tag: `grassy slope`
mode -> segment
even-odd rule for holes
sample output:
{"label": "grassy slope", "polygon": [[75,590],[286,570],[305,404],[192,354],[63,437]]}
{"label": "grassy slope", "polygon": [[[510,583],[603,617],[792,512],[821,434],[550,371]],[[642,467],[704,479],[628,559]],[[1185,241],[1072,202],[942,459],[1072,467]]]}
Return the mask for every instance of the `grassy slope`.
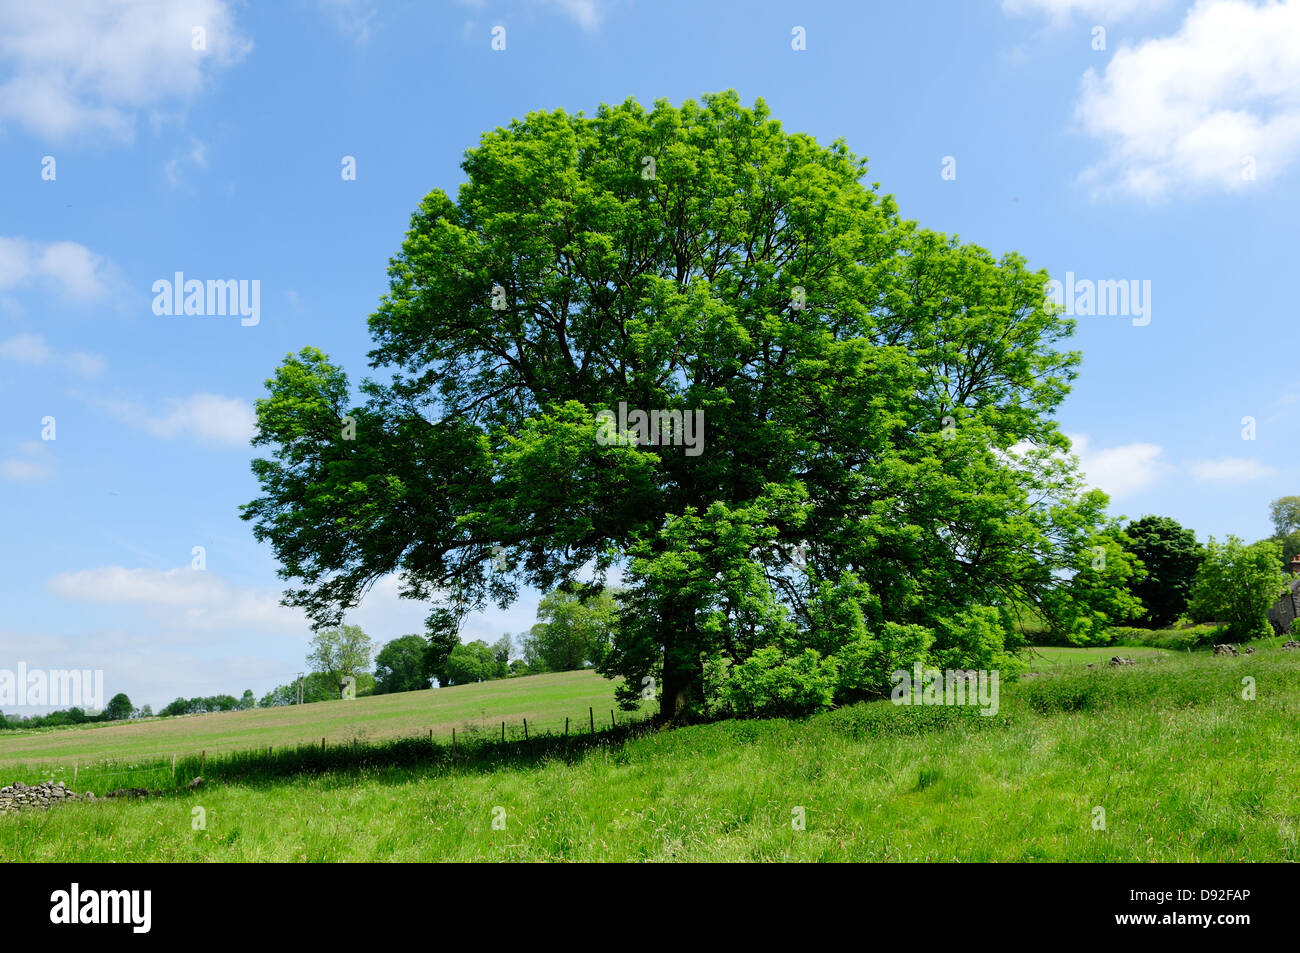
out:
{"label": "grassy slope", "polygon": [[[305,705],[114,724],[0,732],[0,784],[20,765],[41,777],[42,766],[69,766],[75,761],[83,766],[105,758],[119,761],[267,747],[279,748],[326,739],[333,744],[424,734],[432,729],[436,738],[449,736],[454,727],[461,732],[499,732],[501,722],[506,720],[508,737],[521,733],[523,717],[535,731],[558,731],[568,716],[576,730],[587,723],[589,706],[594,708],[601,727],[608,723],[613,702],[613,684],[589,671],[542,675],[434,690],[365,697],[352,702],[332,701]],[[1139,659],[1164,652],[1154,649],[1044,647],[1029,649],[1031,670],[1048,671],[1063,666],[1104,663],[1116,654]]]}
{"label": "grassy slope", "polygon": [[1044,672],[1063,667],[1091,664],[1100,665],[1108,663],[1112,657],[1119,656],[1136,660],[1170,654],[1164,650],[1152,648],[1111,646],[1078,648],[1070,647],[1041,646],[1029,649],[1025,656],[1030,664],[1030,670]]}
{"label": "grassy slope", "polygon": [[588,707],[593,707],[600,726],[609,724],[614,683],[588,670],[524,677],[449,688],[366,697],[349,702],[333,701],[296,706],[161,719],[121,725],[98,725],[24,732],[0,732],[0,784],[21,764],[40,773],[38,765],[67,765],[111,758],[119,760],[254,748],[281,747],[326,739],[332,744],[426,734],[432,728],[436,737],[469,731],[500,732],[501,721],[508,721],[508,732],[520,733],[526,716],[531,730],[562,730],[566,716],[572,719],[575,728],[588,725]]}
{"label": "grassy slope", "polygon": [[[1300,860],[1300,732],[1300,653],[1263,647],[1249,658],[1181,654],[1118,669],[1073,667],[1003,688],[999,716],[983,718],[970,709],[902,708],[880,701],[801,721],[732,722],[677,730],[528,764],[481,760],[456,765],[346,772],[287,780],[226,783],[198,792],[146,800],[74,805],[0,818],[0,858],[7,860],[643,860]],[[206,809],[207,830],[191,831],[191,809]],[[1256,678],[1258,698],[1242,700],[1242,677]],[[792,809],[806,809],[807,830],[792,829]],[[1096,806],[1106,809],[1106,830],[1093,830]],[[492,829],[493,808],[504,808],[505,829]]]}

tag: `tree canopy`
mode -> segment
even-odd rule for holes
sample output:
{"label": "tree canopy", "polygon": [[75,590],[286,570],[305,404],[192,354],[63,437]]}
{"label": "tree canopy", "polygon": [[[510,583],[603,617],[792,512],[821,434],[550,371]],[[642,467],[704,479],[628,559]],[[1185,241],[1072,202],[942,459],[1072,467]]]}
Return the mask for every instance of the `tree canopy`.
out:
{"label": "tree canopy", "polygon": [[[755,666],[831,675],[809,698],[847,701],[883,689],[892,665],[963,657],[950,640],[984,625],[968,613],[985,606],[999,619],[996,639],[1014,638],[1014,619],[1028,608],[1077,641],[1132,605],[1122,533],[1104,517],[1105,494],[1084,489],[1053,415],[1075,375],[1079,355],[1060,348],[1073,323],[1045,298],[1046,273],[904,220],[845,144],[785,132],[761,100],[748,108],[732,91],[681,104],[601,106],[594,116],[542,111],[487,133],[465,156],[458,197],[434,189],[421,202],[389,270],[389,286],[369,322],[373,374],[354,396],[344,371],[311,346],[284,359],[257,405],[260,495],[242,510],[280,560],[288,604],[304,607],[317,625],[335,625],[379,577],[399,573],[405,596],[434,603],[430,634],[454,632],[468,611],[514,602],[520,588],[600,587],[617,566],[627,587],[602,667],[630,706],[652,684],[667,720],[731,706]],[[693,447],[633,416],[703,423]],[[627,423],[627,439],[607,439],[613,414]]]}
{"label": "tree canopy", "polygon": [[426,657],[429,647],[428,641],[421,635],[408,634],[388,642],[377,654],[375,662],[375,694],[381,694],[429,688],[429,675],[426,670]]}
{"label": "tree canopy", "polygon": [[585,600],[581,594],[557,589],[540,599],[537,613],[538,621],[524,638],[522,648],[524,661],[530,671],[537,672],[574,670],[603,662],[609,651],[616,614],[615,591],[607,589],[590,594]]}
{"label": "tree canopy", "polygon": [[1300,529],[1300,496],[1291,495],[1278,498],[1270,502],[1270,518],[1274,525],[1275,537],[1284,537]]}
{"label": "tree canopy", "polygon": [[1270,503],[1270,517],[1274,527],[1273,539],[1281,544],[1281,556],[1284,568],[1289,571],[1291,559],[1300,553],[1300,496],[1292,496],[1279,497]]}
{"label": "tree canopy", "polygon": [[123,693],[118,693],[111,698],[103,710],[104,719],[109,721],[124,720],[132,717],[134,708],[128,696]]}
{"label": "tree canopy", "polygon": [[468,684],[505,677],[507,670],[506,663],[498,658],[492,647],[482,640],[477,640],[454,647],[444,667],[440,684],[447,686]]}

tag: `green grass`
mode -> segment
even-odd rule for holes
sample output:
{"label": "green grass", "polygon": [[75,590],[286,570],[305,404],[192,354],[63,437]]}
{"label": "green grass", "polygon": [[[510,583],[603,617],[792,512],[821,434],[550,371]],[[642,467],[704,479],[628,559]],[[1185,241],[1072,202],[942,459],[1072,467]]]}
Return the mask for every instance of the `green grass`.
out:
{"label": "green grass", "polygon": [[[205,789],[149,799],[86,804],[0,817],[0,856],[15,861],[736,860],[1221,861],[1300,859],[1300,732],[1300,653],[1262,646],[1254,656],[1230,658],[1187,652],[1119,668],[1059,665],[1042,676],[1002,687],[1000,713],[988,718],[969,708],[898,707],[886,701],[859,705],[804,720],[733,721],[596,742],[534,741],[529,747],[477,742],[453,762],[430,745],[428,759],[280,776],[255,758],[221,762],[222,780]],[[1257,698],[1242,700],[1242,678],[1255,678]],[[206,811],[206,830],[191,829],[196,806]],[[806,829],[791,826],[796,807],[804,810]],[[1097,807],[1105,809],[1105,830],[1093,829]]]}

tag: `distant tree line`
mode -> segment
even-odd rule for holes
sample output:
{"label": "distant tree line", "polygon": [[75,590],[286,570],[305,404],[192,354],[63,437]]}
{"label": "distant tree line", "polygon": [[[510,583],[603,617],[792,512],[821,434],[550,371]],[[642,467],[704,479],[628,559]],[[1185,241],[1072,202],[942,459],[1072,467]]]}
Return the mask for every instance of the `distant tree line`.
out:
{"label": "distant tree line", "polygon": [[386,644],[376,656],[374,694],[426,689],[435,681],[441,686],[453,686],[513,677],[597,667],[608,656],[619,592],[608,588],[599,591],[555,590],[542,597],[537,612],[538,622],[522,635],[506,633],[493,644],[481,639],[463,643],[435,635],[407,634]]}
{"label": "distant tree line", "polygon": [[436,681],[442,687],[536,674],[597,667],[609,653],[619,591],[608,588],[594,592],[556,590],[541,598],[537,612],[537,623],[524,635],[505,634],[492,645],[483,640],[452,644],[446,636],[407,634],[387,642],[374,656],[374,672],[370,672],[373,641],[359,626],[345,625],[314,633],[306,661],[311,671],[295,681],[278,685],[259,699],[248,689],[238,698],[229,694],[177,698],[154,714],[148,704],[137,710],[125,694],[115,695],[101,713],[90,714],[78,707],[30,717],[0,715],[0,729],[15,727],[37,728],[153,717],[168,717],[275,707],[339,699],[346,679],[354,678],[357,697],[427,689]]}
{"label": "distant tree line", "polygon": [[231,694],[197,697],[187,699],[179,697],[159,711],[158,715],[164,717],[225,711],[246,710],[255,707],[255,700],[251,690],[246,690],[238,701]]}
{"label": "distant tree line", "polygon": [[135,709],[127,695],[121,692],[111,699],[101,712],[91,713],[77,706],[40,715],[25,716],[0,714],[0,730],[24,728],[41,728],[118,721],[139,717],[151,717],[152,713],[148,704],[141,709]]}

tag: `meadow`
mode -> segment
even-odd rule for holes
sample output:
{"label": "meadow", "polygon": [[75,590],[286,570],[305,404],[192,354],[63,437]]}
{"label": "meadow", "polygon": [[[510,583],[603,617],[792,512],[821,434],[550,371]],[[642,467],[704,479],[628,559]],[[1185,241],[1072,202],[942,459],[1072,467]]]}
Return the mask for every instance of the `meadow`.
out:
{"label": "meadow", "polygon": [[[483,731],[457,750],[425,740],[331,747],[327,755],[310,746],[268,758],[254,751],[209,758],[204,787],[147,798],[72,804],[0,817],[0,857],[7,861],[695,860],[700,861],[1223,861],[1300,859],[1300,732],[1300,653],[1261,643],[1255,655],[1226,658],[1203,652],[1148,654],[1131,667],[1096,664],[1115,652],[1064,650],[1038,655],[1039,676],[1002,685],[999,715],[985,718],[974,708],[896,706],[874,701],[803,719],[739,720],[661,731],[642,725],[606,735],[544,736],[505,744]],[[155,766],[151,779],[166,788],[166,771]],[[8,760],[4,781],[25,768]],[[188,765],[175,784],[193,776]]]}

